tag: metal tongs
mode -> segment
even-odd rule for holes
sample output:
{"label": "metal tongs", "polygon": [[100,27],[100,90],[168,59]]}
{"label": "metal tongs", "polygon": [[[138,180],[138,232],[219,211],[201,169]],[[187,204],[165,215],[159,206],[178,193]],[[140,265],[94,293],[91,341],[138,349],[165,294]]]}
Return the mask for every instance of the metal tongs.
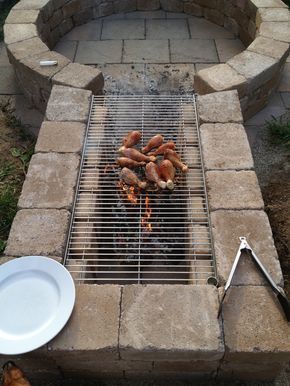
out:
{"label": "metal tongs", "polygon": [[227,292],[231,284],[234,274],[243,251],[247,253],[251,257],[252,257],[254,261],[259,269],[263,274],[272,288],[276,295],[279,302],[283,309],[285,315],[288,322],[290,322],[290,302],[287,298],[285,294],[283,289],[276,284],[262,263],[249,245],[247,241],[246,237],[239,237],[240,241],[240,245],[233,264],[229,277],[226,283],[223,295],[220,304],[218,315],[218,318],[221,312],[223,303]]}

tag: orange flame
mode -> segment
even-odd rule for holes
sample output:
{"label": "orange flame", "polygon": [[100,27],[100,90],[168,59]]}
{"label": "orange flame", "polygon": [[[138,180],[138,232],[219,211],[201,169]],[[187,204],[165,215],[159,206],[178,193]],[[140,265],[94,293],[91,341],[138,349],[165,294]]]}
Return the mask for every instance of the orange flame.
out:
{"label": "orange flame", "polygon": [[125,193],[128,200],[128,201],[134,205],[136,205],[138,202],[138,191],[136,195],[135,191],[135,187],[133,186],[128,186],[120,181],[119,180],[118,185],[124,192]]}
{"label": "orange flame", "polygon": [[152,211],[152,210],[150,207],[150,201],[148,196],[146,193],[145,203],[146,209],[143,217],[141,221],[141,225],[145,228],[146,231],[151,232],[152,230],[152,225],[149,221],[151,217]]}

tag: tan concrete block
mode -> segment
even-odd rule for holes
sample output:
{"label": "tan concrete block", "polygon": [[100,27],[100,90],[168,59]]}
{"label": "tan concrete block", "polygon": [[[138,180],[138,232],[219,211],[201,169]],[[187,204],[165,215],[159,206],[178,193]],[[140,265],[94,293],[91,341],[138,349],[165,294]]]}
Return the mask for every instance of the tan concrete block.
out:
{"label": "tan concrete block", "polygon": [[204,124],[200,126],[200,133],[205,170],[222,170],[233,169],[237,170],[248,169],[253,169],[254,165],[252,156],[246,133],[242,124],[228,123],[230,124]]}
{"label": "tan concrete block", "polygon": [[215,0],[195,0],[195,3],[203,7],[211,8],[215,8],[217,4],[217,1]]}
{"label": "tan concrete block", "polygon": [[206,172],[206,180],[208,191],[209,202],[210,210],[225,209],[263,209],[264,205],[258,181],[254,171],[231,171],[210,171]]}
{"label": "tan concrete block", "polygon": [[36,24],[40,23],[41,25],[42,20],[41,15],[39,10],[16,10],[12,9],[9,14],[5,21],[5,23],[10,24],[24,24],[29,23]]}
{"label": "tan concrete block", "polygon": [[74,198],[80,160],[79,156],[75,154],[69,154],[51,153],[41,154],[39,153],[32,156],[26,178],[24,182],[18,205],[20,209],[29,208],[61,209],[63,208],[68,209],[72,206]]}
{"label": "tan concrete block", "polygon": [[185,2],[184,5],[184,13],[195,16],[199,17],[203,16],[203,8],[200,6],[196,4],[189,2]]}
{"label": "tan concrete block", "polygon": [[194,77],[194,85],[195,91],[199,94],[203,95],[209,93],[228,90],[236,90],[237,88],[240,97],[244,96],[246,92],[246,78],[240,74],[227,64],[218,64],[218,65],[203,69],[198,72]]}
{"label": "tan concrete block", "polygon": [[274,363],[289,361],[290,342],[289,325],[286,320],[281,307],[271,289],[266,286],[242,286],[240,287],[232,287],[228,294],[223,307],[223,315],[226,350],[225,360],[231,362],[261,364],[263,369],[266,363],[270,366]]}
{"label": "tan concrete block", "polygon": [[70,214],[67,210],[53,210],[26,209],[18,211],[14,219],[5,251],[6,255],[16,256],[31,255],[58,256],[63,256],[65,247],[68,230]]}
{"label": "tan concrete block", "polygon": [[205,8],[204,9],[204,18],[218,25],[223,26],[224,22],[224,14],[215,9]]}
{"label": "tan concrete block", "polygon": [[70,0],[62,7],[62,11],[65,19],[71,16],[80,12],[81,10],[81,1],[79,0]]}
{"label": "tan concrete block", "polygon": [[124,287],[123,292],[121,308],[120,339],[120,354],[122,359],[163,360],[196,360],[215,361],[222,357],[223,353],[222,337],[220,327],[217,319],[218,299],[217,289],[210,286],[157,285],[145,286],[132,285]]}
{"label": "tan concrete block", "polygon": [[38,35],[37,31],[36,26],[35,24],[31,24],[27,23],[29,24],[5,24],[4,27],[4,40],[6,45],[13,43],[22,41],[33,37],[37,37]]}
{"label": "tan concrete block", "polygon": [[134,11],[137,9],[137,4],[136,0],[117,0],[113,2],[114,8],[114,12],[117,13],[127,12]]}
{"label": "tan concrete block", "polygon": [[73,18],[68,18],[64,20],[59,24],[58,28],[61,36],[63,36],[67,33],[72,29],[74,25],[72,19]]}
{"label": "tan concrete block", "polygon": [[43,52],[43,53],[48,51],[48,47],[42,42],[40,38],[36,37],[23,41],[10,44],[7,47],[8,54],[11,62],[12,60],[13,62],[15,56],[16,61],[24,58],[28,56],[32,56]]}
{"label": "tan concrete block", "polygon": [[259,35],[277,40],[288,43],[290,42],[290,22],[262,22],[260,26],[259,33]]}
{"label": "tan concrete block", "polygon": [[70,121],[87,122],[89,113],[91,94],[91,92],[87,90],[83,90],[69,87],[55,85],[52,89],[50,97],[48,103],[46,113],[47,120],[52,121]]}
{"label": "tan concrete block", "polygon": [[160,7],[160,1],[158,0],[137,0],[137,10],[142,11],[151,11],[158,10]]}
{"label": "tan concrete block", "polygon": [[228,91],[203,95],[198,97],[197,104],[199,115],[199,119],[200,123],[227,123],[232,122],[239,123],[243,122],[243,119],[240,106],[238,94],[236,90],[232,91]]}
{"label": "tan concrete block", "polygon": [[251,0],[252,4],[254,5],[258,8],[287,8],[287,6],[283,1],[279,0]]}
{"label": "tan concrete block", "polygon": [[51,152],[68,153],[81,153],[83,147],[85,131],[86,128],[84,124],[76,122],[66,122],[48,121],[44,121],[41,126],[35,148],[36,153],[40,152],[47,153]]}
{"label": "tan concrete block", "polygon": [[60,358],[66,356],[66,353],[75,352],[78,360],[82,360],[82,353],[86,354],[92,352],[95,365],[101,360],[118,360],[118,338],[121,292],[121,287],[116,285],[80,285],[77,286],[75,307],[71,318],[65,328],[61,331],[59,335],[48,344],[50,355],[55,358]]}
{"label": "tan concrete block", "polygon": [[[246,211],[218,211],[211,213],[211,219],[217,270],[220,284],[225,284],[229,274],[240,243],[239,237],[247,237],[248,242],[277,284],[283,284],[283,279],[277,253],[274,243],[271,229],[268,218],[264,211],[244,210]],[[252,260],[245,254],[243,254],[233,280],[233,285],[266,285],[265,280]]]}
{"label": "tan concrete block", "polygon": [[261,8],[257,10],[256,20],[256,24],[258,28],[262,22],[275,22],[286,21],[290,21],[290,14],[288,9],[284,8]]}
{"label": "tan concrete block", "polygon": [[247,50],[251,51],[277,59],[283,61],[285,60],[285,57],[289,55],[289,44],[268,38],[262,36],[258,36],[248,47]]}
{"label": "tan concrete block", "polygon": [[60,9],[58,9],[58,10],[54,12],[52,16],[48,21],[47,23],[49,24],[51,30],[53,30],[55,28],[62,22],[63,18],[62,10]]}
{"label": "tan concrete block", "polygon": [[50,0],[20,0],[13,8],[13,10],[41,10],[42,16],[44,21],[46,21],[52,16],[54,9],[53,2]]}
{"label": "tan concrete block", "polygon": [[155,361],[153,368],[153,374],[157,373],[161,375],[164,373],[171,374],[179,374],[186,373],[192,374],[197,373],[202,374],[213,373],[217,370],[219,361],[177,361]]}
{"label": "tan concrete block", "polygon": [[254,90],[261,86],[266,82],[273,77],[278,70],[278,61],[273,58],[250,51],[246,50],[230,59],[228,62],[228,64],[245,77],[248,81],[250,91]]}
{"label": "tan concrete block", "polygon": [[179,0],[160,0],[161,6],[162,9],[169,12],[183,12],[183,1]]}
{"label": "tan concrete block", "polygon": [[60,71],[53,77],[52,82],[53,84],[57,84],[67,86],[90,90],[95,94],[99,93],[102,91],[104,84],[104,80],[102,72],[95,68],[80,64],[76,63],[70,63]]}

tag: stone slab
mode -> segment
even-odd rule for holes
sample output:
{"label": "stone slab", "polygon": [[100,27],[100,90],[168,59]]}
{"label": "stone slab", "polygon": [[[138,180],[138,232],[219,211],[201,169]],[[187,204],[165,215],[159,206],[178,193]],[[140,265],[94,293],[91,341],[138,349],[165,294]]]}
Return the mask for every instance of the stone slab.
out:
{"label": "stone slab", "polygon": [[256,53],[271,57],[275,59],[280,59],[284,58],[286,57],[284,56],[289,54],[289,45],[286,43],[275,40],[261,36],[259,36],[248,46],[247,50],[256,52]]}
{"label": "stone slab", "polygon": [[164,20],[152,19],[146,21],[146,39],[189,39],[189,34],[187,22],[185,19],[174,19]]}
{"label": "stone slab", "polygon": [[222,170],[233,169],[237,170],[248,169],[253,169],[254,165],[250,147],[248,142],[247,135],[242,124],[227,123],[229,124],[204,124],[200,126],[200,132],[203,156],[204,164],[206,170]]}
{"label": "stone slab", "polygon": [[91,92],[87,90],[83,90],[69,87],[55,85],[52,89],[51,94],[47,106],[46,112],[46,116],[47,120],[52,121],[70,121],[87,122],[89,113],[90,104],[91,96]]}
{"label": "stone slab", "polygon": [[[51,78],[62,69],[70,63],[69,59],[53,51],[46,51],[48,52],[43,52],[27,57],[23,58],[20,63],[26,67],[29,70],[34,69],[32,76],[38,76],[37,80],[38,78],[39,83],[44,79],[47,83],[51,83]],[[40,66],[40,60],[53,60],[57,61],[57,65],[53,66]],[[42,78],[40,81],[39,78]],[[21,71],[21,66],[20,69]]]}
{"label": "stone slab", "polygon": [[5,44],[9,44],[13,43],[34,37],[37,37],[38,35],[36,27],[34,24],[28,24],[30,23],[26,24],[5,24],[4,27],[4,38]]}
{"label": "stone slab", "polygon": [[126,63],[169,63],[169,49],[168,44],[164,44],[164,40],[125,40],[124,45],[123,62]]}
{"label": "stone slab", "polygon": [[[251,210],[233,211],[228,210],[226,211],[222,210],[211,213],[211,220],[214,246],[218,278],[221,285],[224,285],[229,276],[232,265],[240,243],[239,237],[246,237],[249,243],[276,283],[280,285],[283,283],[283,279],[280,265],[272,234],[271,227],[267,216],[264,211]],[[243,254],[241,258],[235,274],[233,278],[233,285],[263,285],[267,284],[265,278],[262,276],[257,267],[247,254]]]}
{"label": "stone slab", "polygon": [[145,21],[141,19],[137,19],[135,20],[104,20],[102,30],[102,34],[101,36],[102,40],[108,40],[131,39],[145,39]]}
{"label": "stone slab", "polygon": [[12,24],[24,24],[28,23],[37,24],[41,24],[42,19],[41,21],[40,11],[38,10],[16,10],[12,9],[7,17],[5,21],[5,23]]}
{"label": "stone slab", "polygon": [[255,172],[251,171],[208,171],[206,174],[206,181],[208,190],[209,206],[211,211],[223,209],[235,209],[239,210],[246,209],[263,209],[264,205],[258,181]]}
{"label": "stone slab", "polygon": [[225,361],[233,361],[235,360],[240,362],[244,361],[250,363],[264,363],[271,366],[275,363],[285,361],[289,362],[290,341],[289,326],[281,309],[281,307],[271,289],[265,286],[244,286],[242,287],[233,287],[230,291],[223,307],[223,315],[226,350]]}
{"label": "stone slab", "polygon": [[126,19],[156,19],[154,18],[160,19],[164,19],[166,18],[166,14],[165,11],[161,10],[157,10],[155,11],[135,11],[126,13],[125,16]]}
{"label": "stone slab", "polygon": [[87,41],[100,40],[101,32],[101,21],[93,21],[83,25],[75,27],[63,37],[63,41],[71,40],[74,41]]}
{"label": "stone slab", "polygon": [[229,38],[234,38],[234,35],[229,31],[224,28],[217,25],[202,18],[194,17],[188,19],[190,29],[191,37],[194,39],[198,38],[203,39]]}
{"label": "stone slab", "polygon": [[196,75],[194,79],[194,83],[196,91],[201,95],[209,93],[214,92],[229,90],[237,90],[241,98],[246,94],[247,90],[246,78],[240,74],[227,64],[220,64],[199,71]]}
{"label": "stone slab", "polygon": [[61,41],[57,43],[58,44],[54,47],[54,51],[55,51],[68,58],[69,60],[73,62],[75,57],[78,41]]}
{"label": "stone slab", "polygon": [[82,361],[82,353],[86,356],[90,351],[94,354],[90,356],[95,359],[95,365],[103,359],[110,360],[118,360],[118,338],[121,292],[121,287],[116,285],[92,285],[78,285],[76,289],[76,301],[74,310],[71,318],[63,331],[48,344],[49,351],[50,355],[59,359],[66,353],[75,352],[75,357]]}
{"label": "stone slab", "polygon": [[287,8],[287,6],[285,2],[281,0],[251,0],[254,5],[258,8]]}
{"label": "stone slab", "polygon": [[278,70],[277,61],[273,58],[250,51],[246,50],[232,58],[227,63],[233,68],[240,74],[245,77],[248,81],[250,90],[254,90],[263,85],[275,75]]}
{"label": "stone slab", "polygon": [[82,89],[91,90],[95,94],[99,93],[102,91],[104,84],[104,80],[103,75],[99,69],[83,65],[76,63],[70,63],[60,71],[53,77],[52,82],[53,84],[57,84],[74,87]]}
{"label": "stone slab", "polygon": [[176,40],[170,39],[171,63],[197,63],[199,62],[204,63],[208,62],[213,63],[218,63],[219,61],[214,41],[205,39],[198,39]]}
{"label": "stone slab", "polygon": [[28,56],[32,56],[38,54],[43,53],[48,51],[48,48],[42,41],[39,37],[33,37],[35,38],[28,39],[24,41],[18,42],[11,44],[9,44],[8,49],[9,54],[10,52],[10,58],[12,54],[17,60],[19,60],[25,58]]}
{"label": "stone slab", "polygon": [[238,39],[215,39],[215,42],[220,62],[227,62],[229,59],[243,51],[245,48],[244,44]]}
{"label": "stone slab", "polygon": [[277,40],[288,43],[290,42],[290,22],[262,22],[260,26],[259,33],[259,35]]}
{"label": "stone slab", "polygon": [[239,100],[237,91],[236,90],[232,91],[227,91],[215,93],[199,96],[197,100],[197,104],[199,116],[200,123],[242,123],[243,119]]}
{"label": "stone slab", "polygon": [[266,22],[270,21],[277,22],[286,21],[290,21],[290,17],[289,10],[285,8],[261,8],[257,10],[256,21],[257,27],[259,27],[262,22]]}
{"label": "stone slab", "polygon": [[280,83],[278,87],[278,91],[283,92],[290,92],[290,64],[288,63],[286,63],[283,72],[282,77]]}
{"label": "stone slab", "polygon": [[164,285],[144,286],[133,285],[124,287],[123,292],[121,308],[120,337],[120,354],[122,359],[147,360],[196,360],[215,361],[223,356],[223,347],[220,326],[217,319],[218,300],[216,288],[209,286],[192,286]]}
{"label": "stone slab", "polygon": [[74,198],[80,160],[78,155],[70,154],[46,153],[48,154],[34,154],[30,162],[29,167],[19,200],[18,205],[21,209],[27,208],[34,209],[38,208],[51,209],[68,209],[72,206]]}
{"label": "stone slab", "polygon": [[76,62],[84,64],[96,64],[117,63],[121,63],[122,53],[122,49],[123,45],[122,40],[115,40],[113,41],[83,41],[79,42],[75,59]]}
{"label": "stone slab", "polygon": [[86,126],[84,124],[76,122],[67,122],[45,121],[41,126],[35,148],[36,153],[40,152],[47,153],[51,152],[66,153],[81,153],[84,141],[85,130]]}
{"label": "stone slab", "polygon": [[65,210],[29,209],[25,209],[17,212],[17,213],[12,224],[5,252],[6,255],[15,256],[36,255],[51,256],[63,256],[64,254],[69,224],[70,213]]}

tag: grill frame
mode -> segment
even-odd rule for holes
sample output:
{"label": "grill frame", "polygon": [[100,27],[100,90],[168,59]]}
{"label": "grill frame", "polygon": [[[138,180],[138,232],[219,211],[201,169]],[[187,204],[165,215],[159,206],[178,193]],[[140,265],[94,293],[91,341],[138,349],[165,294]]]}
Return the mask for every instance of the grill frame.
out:
{"label": "grill frame", "polygon": [[[84,144],[81,158],[81,162],[71,219],[64,260],[63,263],[70,271],[76,282],[82,283],[117,284],[153,284],[157,283],[172,284],[217,284],[216,276],[216,266],[212,241],[212,235],[205,180],[205,173],[201,149],[201,145],[195,95],[162,95],[161,96],[137,95],[131,96],[127,95],[93,96],[91,100],[90,111],[86,131]],[[190,218],[189,224],[200,226],[205,224],[209,238],[209,251],[210,258],[204,259],[190,259],[186,258],[184,253],[182,254],[183,260],[178,258],[176,261],[184,261],[184,265],[179,264],[179,267],[184,267],[182,273],[186,274],[190,276],[189,264],[202,262],[198,269],[207,269],[202,276],[208,276],[201,279],[185,278],[180,279],[160,276],[162,271],[154,271],[154,275],[158,274],[156,278],[145,279],[141,277],[141,272],[147,264],[150,259],[141,259],[140,252],[138,259],[138,273],[137,277],[128,277],[133,272],[121,270],[119,277],[116,277],[116,271],[108,271],[108,277],[104,277],[105,271],[94,270],[100,268],[100,264],[92,263],[93,260],[98,261],[83,252],[81,259],[74,259],[71,251],[76,248],[71,247],[75,241],[73,234],[75,225],[79,224],[77,214],[80,195],[82,191],[81,185],[86,162],[90,159],[91,134],[93,133],[94,125],[102,125],[105,133],[107,127],[112,128],[113,124],[109,124],[110,119],[99,119],[94,113],[97,106],[110,106],[115,100],[122,100],[130,101],[133,103],[142,99],[142,110],[141,125],[142,136],[144,139],[144,127],[151,122],[144,118],[144,102],[150,101],[149,105],[156,101],[162,102],[161,106],[170,102],[174,104],[178,101],[180,102],[181,112],[183,119],[178,121],[179,129],[181,125],[184,134],[185,123],[184,118],[183,104],[185,103],[190,105],[194,113],[193,122],[189,125],[194,125],[195,133],[193,142],[195,143],[194,147],[197,148],[199,161],[199,169],[194,166],[193,170],[197,170],[201,172],[202,194],[204,210],[206,217],[206,222],[197,221],[196,218]],[[119,132],[121,137],[129,131],[137,128],[136,122],[126,121],[126,112],[124,116],[121,113],[121,118],[125,116],[125,120],[122,124],[126,123],[126,132]],[[187,189],[188,196],[182,195],[186,200],[188,206],[188,197],[200,197],[201,193],[195,195]],[[169,118],[168,105],[163,111],[163,107],[159,110],[159,114],[165,112],[165,117]],[[137,266],[131,260],[126,262],[125,267],[129,268]],[[92,254],[98,254],[100,251],[100,247],[92,248]],[[180,271],[170,271],[169,275],[181,275]],[[139,219],[141,221],[142,207],[142,202],[140,198],[140,212]],[[92,224],[92,221],[88,221],[92,216],[88,213],[87,220],[87,224]],[[160,262],[163,260],[152,257],[152,262]],[[103,264],[109,268],[117,267],[114,265]],[[147,140],[153,135],[157,132],[148,134]],[[153,124],[156,124],[156,120],[152,114]],[[185,227],[186,221],[179,222]],[[139,238],[139,251],[142,245]],[[111,260],[120,262],[120,258]],[[100,275],[102,273],[101,277],[96,277],[96,272]],[[176,259],[169,259],[172,264]],[[100,161],[95,168],[103,163]],[[160,269],[166,265],[160,264]],[[99,138],[99,146],[102,139],[103,138]],[[142,228],[139,232],[139,237],[142,232]],[[163,126],[168,127],[168,122]],[[121,147],[121,141],[117,144]],[[141,227],[141,223],[139,220],[139,227]],[[191,181],[196,181],[194,177]],[[168,263],[165,268],[169,268]],[[196,276],[202,272],[197,272]],[[126,220],[130,220],[129,216]],[[132,104],[129,108],[132,109]],[[210,264],[207,267],[206,263]],[[108,261],[108,259],[102,261]]]}

